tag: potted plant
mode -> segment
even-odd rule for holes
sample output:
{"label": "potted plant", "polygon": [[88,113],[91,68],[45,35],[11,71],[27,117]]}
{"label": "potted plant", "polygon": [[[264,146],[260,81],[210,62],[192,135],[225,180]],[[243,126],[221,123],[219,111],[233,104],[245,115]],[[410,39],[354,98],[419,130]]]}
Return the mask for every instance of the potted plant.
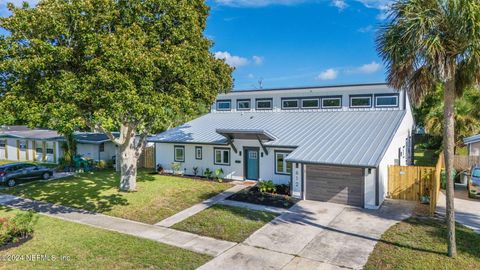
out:
{"label": "potted plant", "polygon": [[193,169],[194,176],[197,177],[199,168],[196,166],[194,166]]}

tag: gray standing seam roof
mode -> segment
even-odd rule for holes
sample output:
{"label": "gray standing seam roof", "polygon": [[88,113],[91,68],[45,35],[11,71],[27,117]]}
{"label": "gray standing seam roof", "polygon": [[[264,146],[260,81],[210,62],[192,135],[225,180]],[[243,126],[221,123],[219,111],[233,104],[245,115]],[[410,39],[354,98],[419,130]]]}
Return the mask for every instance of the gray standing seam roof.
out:
{"label": "gray standing seam roof", "polygon": [[28,130],[12,130],[0,131],[0,137],[7,137],[23,139],[28,139],[49,140],[63,140],[63,136],[57,132],[52,130],[42,129],[30,129]]}
{"label": "gray standing seam roof", "polygon": [[276,140],[263,143],[268,147],[287,147],[296,148],[286,159],[295,162],[368,167],[374,167],[378,166],[385,152],[404,117],[406,111],[400,110],[366,110],[364,111],[332,111],[314,112],[244,112],[210,113],[187,123],[154,136],[150,137],[150,141],[170,143],[227,144],[226,138],[216,132],[216,129],[259,130],[265,130],[277,138]]}
{"label": "gray standing seam roof", "polygon": [[478,142],[480,141],[480,134],[476,135],[470,137],[464,138],[464,143],[467,144]]}

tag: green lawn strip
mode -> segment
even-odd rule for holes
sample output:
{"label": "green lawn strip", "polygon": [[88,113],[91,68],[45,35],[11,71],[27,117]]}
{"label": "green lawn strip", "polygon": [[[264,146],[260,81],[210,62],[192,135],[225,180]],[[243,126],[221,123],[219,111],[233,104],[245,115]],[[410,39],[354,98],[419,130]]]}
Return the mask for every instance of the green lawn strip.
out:
{"label": "green lawn strip", "polygon": [[436,219],[428,218],[419,218],[413,217],[397,224],[383,234],[381,240],[376,246],[367,263],[364,269],[475,269],[480,269],[480,236],[470,229],[458,224],[456,228],[458,256],[456,259],[449,258],[446,254],[447,248],[447,230],[444,222]]}
{"label": "green lawn strip", "polygon": [[209,198],[231,187],[232,184],[163,175],[151,174],[146,171],[140,171],[137,180],[137,192],[118,192],[119,175],[110,170],[88,173],[83,173],[76,176],[48,182],[36,182],[4,190],[2,192],[33,199],[103,213],[114,216],[138,221],[146,223],[153,224],[193,205]]}
{"label": "green lawn strip", "polygon": [[215,205],[181,222],[174,225],[173,228],[193,233],[229,241],[238,242],[242,242],[254,232],[279,215],[277,214],[269,212],[252,210],[244,208],[221,205]]}
{"label": "green lawn strip", "polygon": [[[61,220],[40,215],[34,229],[33,238],[19,246],[6,249],[0,249],[0,269],[194,269],[207,262],[212,257],[144,239]],[[28,261],[6,262],[1,260],[13,255],[31,255],[33,254],[55,256],[58,260],[44,261]],[[0,217],[11,216],[18,211],[0,206]],[[60,261],[59,256],[69,256],[68,260]]]}

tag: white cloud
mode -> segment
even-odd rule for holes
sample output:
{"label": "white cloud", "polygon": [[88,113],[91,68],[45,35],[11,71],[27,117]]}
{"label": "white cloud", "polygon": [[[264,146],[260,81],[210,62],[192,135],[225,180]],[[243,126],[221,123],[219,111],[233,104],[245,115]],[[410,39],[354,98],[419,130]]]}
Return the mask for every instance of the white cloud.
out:
{"label": "white cloud", "polygon": [[262,7],[270,5],[292,5],[306,2],[309,0],[215,0],[215,2],[221,5],[231,6],[238,7]]}
{"label": "white cloud", "polygon": [[247,78],[251,79],[255,78],[255,75],[251,73],[247,75]]}
{"label": "white cloud", "polygon": [[352,73],[357,74],[371,74],[376,72],[380,70],[381,69],[381,65],[378,63],[374,61],[370,62],[372,63],[365,64],[351,69],[347,69],[346,72],[352,74]]}
{"label": "white cloud", "polygon": [[264,57],[260,56],[253,56],[252,58],[253,62],[257,65],[259,65],[263,64],[264,61]]}
{"label": "white cloud", "polygon": [[375,30],[376,30],[374,26],[370,25],[364,27],[362,27],[357,30],[359,32],[364,33],[375,32]]}
{"label": "white cloud", "polygon": [[331,4],[340,10],[342,10],[349,6],[348,5],[345,1],[346,0],[332,0],[332,3]]}
{"label": "white cloud", "polygon": [[330,68],[320,73],[316,78],[316,79],[321,80],[331,80],[336,79],[338,75],[338,71],[332,68]]}
{"label": "white cloud", "polygon": [[246,65],[249,63],[248,59],[247,59],[243,57],[231,55],[229,52],[223,52],[219,51],[214,54],[215,58],[220,59],[224,59],[227,64],[233,67],[238,67]]}

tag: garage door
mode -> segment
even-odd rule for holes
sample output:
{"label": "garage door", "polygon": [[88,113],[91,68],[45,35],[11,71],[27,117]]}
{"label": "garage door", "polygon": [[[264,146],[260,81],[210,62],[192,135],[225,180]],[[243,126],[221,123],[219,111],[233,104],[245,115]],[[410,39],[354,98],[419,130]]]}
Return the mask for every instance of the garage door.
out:
{"label": "garage door", "polygon": [[332,166],[314,165],[307,165],[306,170],[306,199],[337,203],[364,207],[364,169],[359,168]]}

